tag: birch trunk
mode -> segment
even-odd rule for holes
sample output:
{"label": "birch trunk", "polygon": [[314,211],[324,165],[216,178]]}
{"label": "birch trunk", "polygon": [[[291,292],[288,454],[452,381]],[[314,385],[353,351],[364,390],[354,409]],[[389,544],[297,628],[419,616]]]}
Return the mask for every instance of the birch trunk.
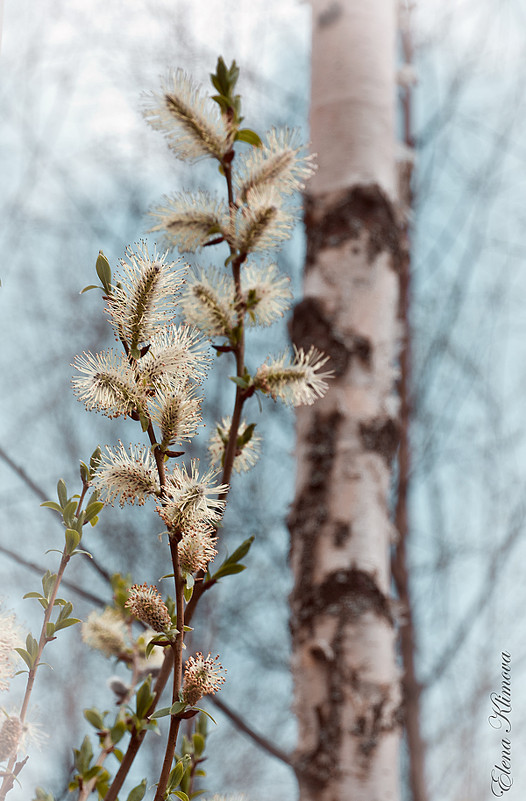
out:
{"label": "birch trunk", "polygon": [[295,500],[289,520],[294,588],[290,600],[296,711],[300,728],[295,761],[301,801],[396,801],[399,797],[399,747],[401,731],[400,673],[395,654],[395,627],[391,598],[390,549],[394,530],[388,504],[393,459],[398,441],[398,402],[394,390],[399,329],[398,312],[399,295],[400,231],[394,204],[396,174],[394,121],[396,17],[394,0],[313,0],[313,34],[311,128],[312,150],[318,153],[319,171],[310,183],[306,206],[307,253],[304,300],[296,307],[291,327],[292,339],[298,346],[316,345],[331,355],[335,378],[326,397],[313,406],[300,408],[297,418],[298,475]]}

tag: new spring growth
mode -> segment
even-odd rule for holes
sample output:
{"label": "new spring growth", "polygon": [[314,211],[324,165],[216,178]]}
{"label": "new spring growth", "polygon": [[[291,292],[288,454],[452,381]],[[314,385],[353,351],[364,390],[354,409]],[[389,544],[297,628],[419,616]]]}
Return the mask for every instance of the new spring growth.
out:
{"label": "new spring growth", "polygon": [[219,656],[212,658],[210,652],[206,659],[201,652],[197,652],[195,657],[189,657],[185,664],[185,668],[182,695],[184,703],[193,706],[206,694],[214,694],[226,680],[223,674],[227,672],[219,662]]}
{"label": "new spring growth", "polygon": [[152,629],[157,632],[165,632],[172,628],[172,621],[167,607],[155,586],[144,583],[143,585],[133,585],[130,590],[128,599],[124,606],[137,618],[148,625]]}

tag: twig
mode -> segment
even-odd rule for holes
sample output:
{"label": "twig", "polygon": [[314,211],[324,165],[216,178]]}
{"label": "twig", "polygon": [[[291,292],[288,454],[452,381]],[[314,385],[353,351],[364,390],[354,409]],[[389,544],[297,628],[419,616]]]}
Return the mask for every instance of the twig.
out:
{"label": "twig", "polygon": [[260,747],[265,751],[290,767],[294,768],[292,756],[283,752],[274,745],[269,740],[252,729],[242,718],[220,699],[215,696],[210,696],[209,700],[232,722],[234,726],[249,737]]}
{"label": "twig", "polygon": [[[97,606],[104,607],[110,603],[93,594],[88,591],[83,589],[77,584],[66,579],[62,579],[62,585]],[[4,546],[0,545],[0,552],[4,553],[12,559],[27,568],[41,575],[46,572],[41,565],[30,561],[22,557],[15,552],[9,549]]]}

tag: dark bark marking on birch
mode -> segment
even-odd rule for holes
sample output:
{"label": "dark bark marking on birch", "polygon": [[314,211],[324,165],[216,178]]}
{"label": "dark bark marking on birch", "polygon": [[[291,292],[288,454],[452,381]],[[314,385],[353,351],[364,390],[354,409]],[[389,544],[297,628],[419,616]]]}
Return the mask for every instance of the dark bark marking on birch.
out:
{"label": "dark bark marking on birch", "polygon": [[357,333],[345,338],[337,333],[334,322],[325,315],[320,301],[314,297],[306,297],[295,306],[292,317],[289,323],[289,331],[290,339],[297,348],[302,348],[307,352],[312,345],[331,357],[326,369],[332,369],[337,377],[346,373],[352,355],[360,360],[364,366],[369,367],[371,362],[371,352],[372,348],[370,340]]}
{"label": "dark bark marking on birch", "polygon": [[386,463],[390,466],[398,447],[400,435],[398,423],[392,418],[374,418],[366,423],[362,422],[359,427],[361,439],[364,446],[367,450],[377,452],[385,459]]}
{"label": "dark bark marking on birch", "polygon": [[343,616],[344,622],[351,622],[357,619],[366,612],[371,611],[384,618],[393,626],[393,621],[389,599],[381,592],[372,576],[365,572],[356,568],[341,569],[327,576],[323,583],[317,586],[310,586],[308,594],[303,590],[300,598],[295,598],[296,625],[300,628],[310,626],[319,615]]}
{"label": "dark bark marking on birch", "polygon": [[315,590],[312,584],[312,573],[314,565],[315,551],[319,533],[327,518],[327,495],[334,455],[340,415],[336,412],[326,417],[314,412],[310,433],[308,437],[309,447],[307,459],[310,466],[308,483],[290,513],[287,521],[291,537],[291,550],[298,542],[301,549],[299,571],[300,580],[296,582],[296,588],[290,595],[291,607],[290,629],[293,636],[304,623],[303,607],[311,605]]}
{"label": "dark bark marking on birch", "polygon": [[317,261],[319,251],[332,247],[336,247],[352,239],[357,239],[364,230],[368,231],[367,258],[369,263],[373,262],[382,251],[389,251],[393,256],[393,267],[397,269],[401,259],[400,244],[400,228],[393,204],[377,184],[355,186],[346,192],[342,193],[329,205],[324,197],[305,196],[305,223],[308,233],[305,271],[307,272]]}
{"label": "dark bark marking on birch", "polygon": [[336,546],[340,547],[345,544],[347,540],[351,537],[352,533],[352,526],[348,523],[342,522],[335,524],[333,534],[333,541]]}
{"label": "dark bark marking on birch", "polygon": [[326,27],[334,23],[338,20],[342,13],[341,5],[337,2],[333,2],[327,9],[321,12],[318,16],[317,22],[320,27]]}

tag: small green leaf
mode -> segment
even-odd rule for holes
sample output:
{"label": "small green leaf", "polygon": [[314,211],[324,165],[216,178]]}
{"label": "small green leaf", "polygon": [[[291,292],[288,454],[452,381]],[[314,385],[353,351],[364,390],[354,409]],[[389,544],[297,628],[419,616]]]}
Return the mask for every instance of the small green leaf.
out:
{"label": "small green leaf", "polygon": [[41,507],[45,507],[50,508],[62,514],[62,507],[58,504],[55,502],[51,501],[47,501],[40,504]]}
{"label": "small green leaf", "polygon": [[111,269],[108,260],[100,249],[96,264],[96,271],[107,295],[111,295]]}
{"label": "small green leaf", "polygon": [[26,593],[23,597],[23,599],[32,598],[36,598],[41,599],[44,597],[38,592],[28,592],[30,593]]}
{"label": "small green leaf", "polygon": [[248,128],[244,128],[237,131],[235,136],[235,140],[245,142],[253,146],[258,147],[262,147],[262,141],[258,134],[254,131]]}
{"label": "small green leaf", "polygon": [[91,522],[93,519],[98,516],[99,512],[103,509],[105,503],[98,501],[90,503],[87,507],[85,511],[85,516],[84,523]]}
{"label": "small green leaf", "polygon": [[109,713],[107,712],[101,713],[97,708],[93,707],[89,709],[84,709],[83,714],[87,721],[98,730],[104,729],[104,717]]}
{"label": "small green leaf", "polygon": [[102,766],[98,765],[94,765],[87,770],[83,774],[83,780],[88,781],[98,775],[102,770]]}
{"label": "small green leaf", "polygon": [[148,430],[150,422],[149,418],[141,413],[139,414],[139,418],[141,425],[142,431],[145,432]]}
{"label": "small green leaf", "polygon": [[176,797],[180,799],[182,800],[180,801],[189,801],[189,799],[188,795],[181,790],[177,790],[175,791],[171,791],[171,794]]}
{"label": "small green leaf", "polygon": [[[101,456],[102,452],[100,446],[97,447],[92,454],[90,458],[90,469],[91,473],[94,473],[99,465],[101,460]],[[93,495],[91,495],[90,502],[94,500]]]}
{"label": "small green leaf", "polygon": [[171,709],[170,707],[166,707],[158,710],[151,715],[151,719],[155,719],[167,716],[171,714]]}
{"label": "small green leaf", "polygon": [[230,380],[240,387],[244,389],[248,388],[249,385],[245,379],[241,377],[237,376],[229,376]]}
{"label": "small green leaf", "polygon": [[169,777],[168,787],[172,793],[172,788],[176,788],[179,784],[181,780],[184,773],[185,767],[182,761],[179,761],[172,770]]}
{"label": "small green leaf", "polygon": [[252,423],[252,424],[248,425],[244,431],[242,435],[237,438],[237,443],[238,447],[244,447],[251,439],[255,430],[256,424]]}
{"label": "small green leaf", "polygon": [[45,598],[49,599],[54,589],[56,580],[58,575],[51,573],[48,569],[42,578],[42,583],[43,591]]}
{"label": "small green leaf", "polygon": [[170,709],[170,714],[175,715],[179,714],[181,712],[186,709],[187,705],[186,703],[179,701],[180,702],[175,702]]}
{"label": "small green leaf", "polygon": [[67,618],[55,624],[55,630],[57,631],[74,625],[81,622],[81,620],[76,618]]}
{"label": "small green leaf", "polygon": [[147,780],[143,779],[141,783],[132,789],[128,795],[127,801],[141,801],[145,795],[147,784]]}
{"label": "small green leaf", "polygon": [[38,642],[29,632],[26,638],[26,646],[27,650],[31,657],[36,658],[38,651]]}
{"label": "small green leaf", "polygon": [[66,506],[68,499],[67,494],[67,490],[66,485],[63,479],[60,479],[57,484],[57,493],[60,505],[62,509]]}
{"label": "small green leaf", "polygon": [[29,668],[30,670],[33,666],[33,661],[30,655],[25,649],[18,647],[17,646],[14,650],[20,655]]}
{"label": "small green leaf", "polygon": [[215,580],[231,575],[237,574],[245,570],[247,566],[240,564],[224,564],[219,568],[217,572],[213,574],[212,578]]}
{"label": "small green leaf", "polygon": [[137,716],[141,721],[145,718],[148,709],[154,700],[154,696],[151,692],[150,686],[151,684],[151,676],[149,676],[136,693],[136,712]]}
{"label": "small green leaf", "polygon": [[120,741],[126,732],[126,723],[122,720],[118,720],[114,726],[110,730],[110,736],[112,743],[116,744]]}
{"label": "small green leaf", "polygon": [[205,710],[198,707],[193,707],[193,709],[197,709],[199,711],[204,715],[206,715],[216,726],[217,724],[217,723],[213,717]]}
{"label": "small green leaf", "polygon": [[255,537],[253,534],[252,536],[245,540],[224,562],[224,565],[237,563],[248,553],[254,541]]}
{"label": "small green leaf", "polygon": [[74,529],[68,528],[65,532],[66,551],[70,555],[72,554],[79,543],[81,539],[81,535],[78,531]]}
{"label": "small green leaf", "polygon": [[88,285],[81,290],[79,294],[83,294],[88,291],[94,289],[101,288],[97,285]]}
{"label": "small green leaf", "polygon": [[205,738],[198,732],[194,732],[192,739],[194,750],[195,755],[198,759],[201,756],[205,748]]}
{"label": "small green leaf", "polygon": [[53,622],[49,621],[46,624],[46,637],[49,638],[53,638],[55,633],[55,625]]}
{"label": "small green leaf", "polygon": [[184,589],[183,587],[183,592],[185,600],[187,603],[191,600],[193,593],[193,587],[191,586],[185,585]]}
{"label": "small green leaf", "polygon": [[63,509],[63,516],[65,524],[69,528],[73,528],[75,524],[75,513],[77,509],[78,504],[76,500],[72,500],[67,503]]}
{"label": "small green leaf", "polygon": [[80,749],[74,749],[75,766],[78,772],[83,776],[88,770],[93,757],[93,750],[90,739],[87,734],[83,741]]}

